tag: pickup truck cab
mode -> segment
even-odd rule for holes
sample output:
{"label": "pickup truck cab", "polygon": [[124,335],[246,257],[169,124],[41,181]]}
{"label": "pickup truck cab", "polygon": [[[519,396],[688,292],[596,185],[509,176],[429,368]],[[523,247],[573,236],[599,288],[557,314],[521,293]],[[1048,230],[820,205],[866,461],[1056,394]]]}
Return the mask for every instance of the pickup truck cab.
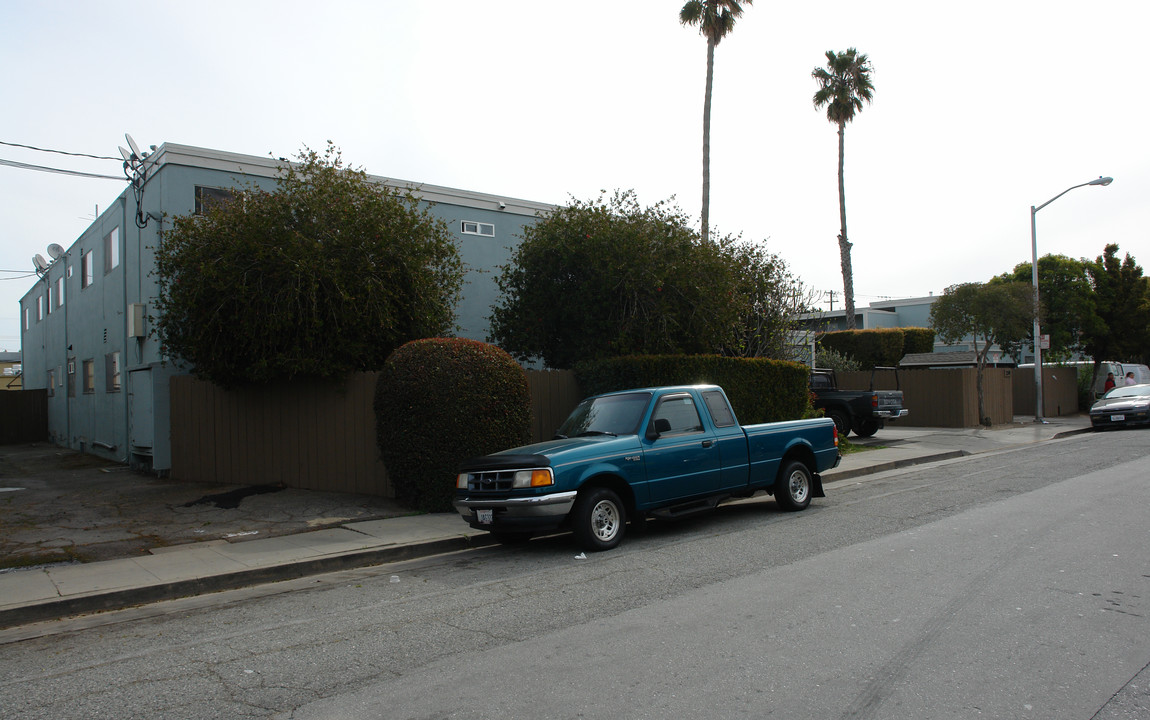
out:
{"label": "pickup truck cab", "polygon": [[749,497],[762,491],[774,495],[781,509],[804,510],[813,497],[824,497],[820,473],[839,464],[838,435],[833,422],[825,418],[739,426],[723,389],[713,385],[637,388],[588,398],[577,406],[552,440],[465,461],[460,465],[454,507],[472,527],[489,530],[504,542],[525,540],[533,534],[569,528],[585,550],[605,550],[615,547],[623,537],[627,521],[640,528],[649,516],[672,518],[708,509],[731,497]]}

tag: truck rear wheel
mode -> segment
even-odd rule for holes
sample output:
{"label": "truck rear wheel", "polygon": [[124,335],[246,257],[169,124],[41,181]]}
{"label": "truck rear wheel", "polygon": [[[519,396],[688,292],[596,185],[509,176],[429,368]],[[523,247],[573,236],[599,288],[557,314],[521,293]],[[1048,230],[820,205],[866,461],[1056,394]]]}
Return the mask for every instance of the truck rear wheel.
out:
{"label": "truck rear wheel", "polygon": [[873,420],[858,420],[853,429],[856,435],[861,438],[868,438],[873,436],[882,426],[880,421],[871,419]]}
{"label": "truck rear wheel", "polygon": [[795,460],[785,465],[776,482],[773,493],[780,508],[786,511],[797,511],[805,509],[811,502],[813,480],[810,469],[801,461]]}
{"label": "truck rear wheel", "polygon": [[618,545],[623,538],[626,518],[624,507],[617,494],[607,488],[598,487],[581,492],[572,511],[572,522],[574,535],[583,549],[593,551],[608,550]]}
{"label": "truck rear wheel", "polygon": [[850,433],[850,424],[845,414],[840,410],[828,410],[825,415],[833,420],[840,436],[844,438]]}

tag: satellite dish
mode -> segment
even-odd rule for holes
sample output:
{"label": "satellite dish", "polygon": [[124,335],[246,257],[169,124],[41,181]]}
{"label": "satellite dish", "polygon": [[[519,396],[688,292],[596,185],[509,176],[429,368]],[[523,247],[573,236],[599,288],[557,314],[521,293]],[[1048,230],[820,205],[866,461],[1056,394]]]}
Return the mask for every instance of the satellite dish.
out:
{"label": "satellite dish", "polygon": [[54,260],[58,259],[64,255],[65,251],[63,247],[56,243],[52,243],[47,248],[47,252]]}
{"label": "satellite dish", "polygon": [[32,260],[37,272],[44,272],[48,270],[49,265],[45,258],[40,254],[38,253],[33,256]]}
{"label": "satellite dish", "polygon": [[126,162],[131,162],[132,157],[131,153],[122,146],[118,146],[118,150]]}
{"label": "satellite dish", "polygon": [[144,156],[130,134],[125,133],[125,137],[133,154],[138,158],[143,159]]}

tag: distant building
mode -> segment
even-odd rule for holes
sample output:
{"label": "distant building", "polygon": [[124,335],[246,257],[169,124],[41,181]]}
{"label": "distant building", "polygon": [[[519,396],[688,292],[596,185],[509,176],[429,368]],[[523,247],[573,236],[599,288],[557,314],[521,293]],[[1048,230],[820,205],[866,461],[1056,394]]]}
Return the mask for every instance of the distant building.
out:
{"label": "distant building", "polygon": [[[20,302],[23,387],[48,389],[50,438],[57,444],[156,471],[171,469],[168,379],[181,371],[163,355],[157,339],[150,334],[157,290],[154,249],[171,217],[199,212],[203,205],[234,187],[253,185],[272,190],[280,163],[271,159],[167,143],[147,157],[148,176],[138,194],[131,185],[58,258],[54,258]],[[410,189],[455,233],[467,271],[457,317],[461,336],[485,341],[489,327],[487,317],[498,294],[493,271],[508,260],[524,229],[554,205],[372,176],[372,180],[395,188]],[[147,220],[143,228],[137,227],[137,216]]]}
{"label": "distant building", "polygon": [[22,383],[22,376],[21,357],[20,353],[14,352],[0,352],[0,391],[19,390],[23,388]]}
{"label": "distant building", "polygon": [[[930,312],[933,304],[939,296],[931,296],[875,302],[864,308],[855,307],[856,330],[872,329],[920,327],[931,328]],[[943,343],[936,338],[933,353],[941,357],[929,358],[918,354],[906,361],[907,366],[926,367],[966,366],[974,364],[974,339],[969,336],[961,341],[950,345]],[[845,309],[803,315],[800,321],[802,329],[813,332],[830,332],[846,330]],[[1016,362],[997,348],[993,347],[988,357],[988,363],[993,366],[1014,366]],[[1019,362],[1033,362],[1033,353],[1027,350]]]}

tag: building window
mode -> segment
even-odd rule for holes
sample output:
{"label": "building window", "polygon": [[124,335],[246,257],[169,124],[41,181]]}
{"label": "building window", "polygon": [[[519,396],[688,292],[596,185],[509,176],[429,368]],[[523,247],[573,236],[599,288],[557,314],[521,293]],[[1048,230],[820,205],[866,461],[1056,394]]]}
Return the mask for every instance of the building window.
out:
{"label": "building window", "polygon": [[82,254],[81,265],[81,287],[85,288],[93,284],[94,280],[94,265],[93,263],[92,250]]}
{"label": "building window", "polygon": [[119,351],[105,354],[105,370],[106,392],[119,392],[121,388],[120,355]]}
{"label": "building window", "polygon": [[90,359],[85,359],[82,364],[82,393],[87,394],[94,393],[94,360]]}
{"label": "building window", "polygon": [[75,379],[76,371],[75,358],[73,357],[68,359],[67,364],[67,397],[75,397]]}
{"label": "building window", "polygon": [[495,228],[493,224],[467,221],[463,221],[461,233],[466,234],[479,235],[487,237],[495,237]]}
{"label": "building window", "polygon": [[42,295],[37,297],[36,320],[38,322],[42,320],[44,316],[44,298]]}
{"label": "building window", "polygon": [[120,353],[118,351],[105,355],[106,375],[106,392],[119,392],[121,389]]}
{"label": "building window", "polygon": [[116,268],[119,264],[120,259],[119,242],[119,230],[117,226],[109,234],[104,237],[104,268],[105,274]]}
{"label": "building window", "polygon": [[54,304],[55,289],[53,285],[49,285],[47,289],[47,297],[46,312],[49,316],[52,313]]}
{"label": "building window", "polygon": [[64,288],[65,284],[63,275],[56,280],[55,305],[57,308],[62,306],[64,303]]}
{"label": "building window", "polygon": [[194,215],[203,215],[214,205],[229,201],[233,199],[234,195],[232,191],[225,189],[201,186],[195,186],[195,202]]}
{"label": "building window", "polygon": [[30,330],[30,325],[31,309],[25,306],[24,311],[24,330]]}
{"label": "building window", "polygon": [[56,371],[51,369],[47,371],[47,397],[53,397],[55,392],[55,385]]}

